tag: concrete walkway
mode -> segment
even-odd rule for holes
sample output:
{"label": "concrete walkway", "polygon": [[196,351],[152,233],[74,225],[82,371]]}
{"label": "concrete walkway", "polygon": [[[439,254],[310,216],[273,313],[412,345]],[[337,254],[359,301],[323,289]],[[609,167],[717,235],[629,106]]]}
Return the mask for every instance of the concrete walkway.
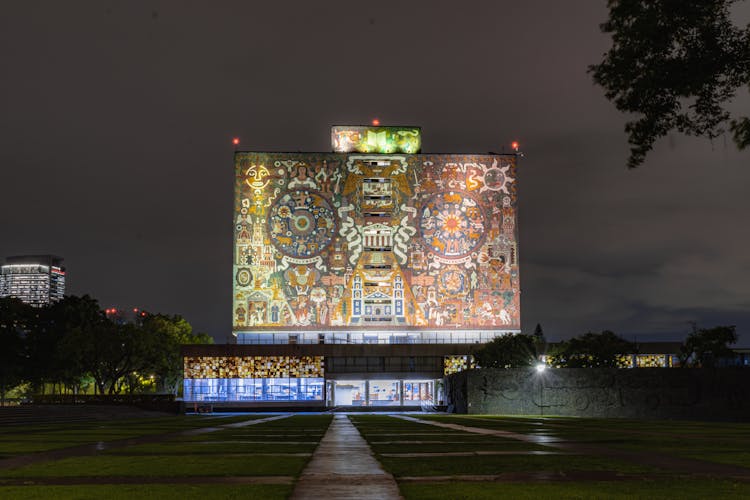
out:
{"label": "concrete walkway", "polygon": [[393,476],[385,472],[373,455],[369,446],[349,420],[346,415],[336,414],[321,442],[297,483],[291,499],[330,499],[385,500],[402,498]]}

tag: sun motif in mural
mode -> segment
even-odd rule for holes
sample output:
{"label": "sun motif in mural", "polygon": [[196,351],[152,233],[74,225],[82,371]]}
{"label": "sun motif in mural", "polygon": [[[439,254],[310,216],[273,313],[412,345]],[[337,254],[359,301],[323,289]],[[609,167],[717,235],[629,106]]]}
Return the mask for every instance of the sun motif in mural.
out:
{"label": "sun motif in mural", "polygon": [[274,245],[282,254],[292,257],[300,257],[304,258],[319,255],[331,242],[335,234],[336,228],[334,211],[327,200],[316,192],[304,190],[298,190],[285,193],[279,197],[270,210],[268,222],[270,238]]}
{"label": "sun motif in mural", "polygon": [[465,224],[465,220],[454,212],[451,212],[447,214],[438,214],[437,217],[441,224],[444,231],[450,234],[453,234],[460,230]]}
{"label": "sun motif in mural", "polygon": [[422,238],[431,251],[443,257],[454,258],[465,256],[475,250],[481,242],[484,234],[484,217],[482,209],[477,201],[466,193],[452,192],[443,192],[428,198],[421,210],[420,229]]}
{"label": "sun motif in mural", "polygon": [[510,176],[511,164],[508,163],[499,167],[496,159],[492,166],[485,171],[483,178],[484,182],[484,186],[480,189],[480,193],[486,191],[501,192],[509,195],[509,185],[515,180]]}

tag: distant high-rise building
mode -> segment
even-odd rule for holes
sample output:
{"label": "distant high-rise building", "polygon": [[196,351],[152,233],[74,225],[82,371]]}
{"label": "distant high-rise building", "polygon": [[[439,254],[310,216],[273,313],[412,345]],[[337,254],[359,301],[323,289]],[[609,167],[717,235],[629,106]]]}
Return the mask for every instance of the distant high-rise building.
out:
{"label": "distant high-rise building", "polygon": [[0,297],[15,297],[35,307],[41,307],[59,301],[63,298],[65,290],[65,269],[62,265],[63,258],[52,255],[26,255],[7,257],[6,262],[0,269]]}

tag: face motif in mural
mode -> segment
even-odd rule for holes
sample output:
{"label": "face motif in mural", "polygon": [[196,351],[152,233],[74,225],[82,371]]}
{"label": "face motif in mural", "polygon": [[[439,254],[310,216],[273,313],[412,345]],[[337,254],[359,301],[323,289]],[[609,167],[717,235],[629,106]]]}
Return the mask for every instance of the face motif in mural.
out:
{"label": "face motif in mural", "polygon": [[481,242],[484,232],[484,216],[480,207],[476,200],[464,193],[454,192],[443,192],[433,196],[424,203],[422,210],[420,224],[421,235],[426,245],[434,253],[447,258],[463,256],[473,251]]}
{"label": "face motif in mural", "polygon": [[271,208],[269,219],[269,233],[274,246],[284,255],[303,258],[319,255],[331,242],[335,234],[336,226],[334,212],[327,200],[317,193],[310,191],[297,190],[288,192],[281,196]]}
{"label": "face motif in mural", "polygon": [[469,284],[466,275],[454,265],[443,270],[439,275],[439,283],[441,292],[449,296],[457,296],[464,295],[468,292]]}

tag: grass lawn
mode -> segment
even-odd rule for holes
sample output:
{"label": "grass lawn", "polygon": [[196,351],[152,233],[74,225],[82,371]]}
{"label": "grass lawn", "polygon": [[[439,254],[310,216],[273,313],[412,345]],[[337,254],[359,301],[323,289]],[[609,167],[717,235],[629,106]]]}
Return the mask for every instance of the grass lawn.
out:
{"label": "grass lawn", "polygon": [[67,458],[51,462],[40,463],[9,470],[0,471],[0,478],[37,477],[141,476],[241,476],[274,475],[295,476],[299,474],[309,459],[308,457],[254,457],[250,455],[229,455],[225,454],[203,455],[188,455],[136,455],[128,456],[102,455],[83,457]]}
{"label": "grass lawn", "polygon": [[445,429],[424,423],[419,423],[386,416],[367,416],[349,417],[369,444],[375,453],[418,453],[484,451],[530,451],[534,450],[547,451],[554,451],[547,447],[502,437],[482,435],[461,431],[449,431]]}
{"label": "grass lawn", "polygon": [[463,500],[494,500],[500,498],[525,499],[531,500],[544,499],[632,499],[678,498],[682,499],[731,498],[743,499],[750,497],[750,484],[723,480],[710,480],[670,479],[668,480],[652,480],[595,482],[525,483],[460,482],[420,483],[403,483],[399,485],[402,493],[407,500],[427,500],[440,499]]}
{"label": "grass lawn", "polygon": [[174,432],[196,428],[221,425],[264,417],[257,416],[217,417],[194,417],[178,416],[176,417],[162,417],[150,419],[127,419],[102,422],[91,422],[70,424],[21,426],[17,425],[3,427],[0,431],[0,458],[16,455],[56,449],[92,443]]}
{"label": "grass lawn", "polygon": [[558,451],[547,447],[515,441],[502,440],[490,438],[485,438],[485,440],[480,442],[476,441],[470,441],[466,442],[456,441],[456,437],[449,440],[443,441],[433,441],[429,443],[411,443],[407,442],[403,443],[394,442],[385,444],[380,444],[376,441],[371,441],[370,444],[372,450],[377,453],[425,453],[448,452],[491,451],[516,452],[531,451]]}
{"label": "grass lawn", "polygon": [[318,445],[318,441],[313,441],[309,444],[291,444],[281,441],[274,443],[257,443],[238,441],[212,441],[182,442],[169,442],[141,445],[110,450],[106,454],[119,455],[151,455],[214,454],[240,453],[244,454],[263,453],[312,453]]}
{"label": "grass lawn", "polygon": [[[741,482],[723,477],[688,478],[679,470],[663,470],[641,464],[637,459],[628,460],[599,455],[569,452],[563,455],[497,455],[446,457],[389,457],[382,454],[427,452],[541,449],[554,451],[556,441],[595,444],[597,449],[628,450],[646,454],[657,453],[750,467],[750,425],[742,424],[549,417],[510,417],[479,415],[417,415],[425,424],[384,416],[352,416],[353,422],[370,444],[378,459],[396,478],[419,477],[421,481],[399,480],[402,495],[408,499],[458,499],[617,498],[750,498],[750,482]],[[591,472],[591,481],[498,481],[490,480],[447,482],[440,480],[430,481],[430,476],[492,475],[541,471],[553,473],[557,477],[564,478],[566,474]],[[504,431],[553,440],[548,447],[506,437],[476,434],[429,425],[429,421]],[[597,479],[597,473],[626,475],[615,481]]]}
{"label": "grass lawn", "polygon": [[[16,491],[41,498],[100,498],[112,491],[130,491],[131,485],[86,484],[89,478],[101,478],[102,483],[107,483],[107,477],[162,477],[181,478],[211,476],[272,476],[297,477],[305,467],[332,417],[324,416],[294,416],[272,421],[183,436],[172,436],[165,441],[117,448],[91,456],[76,456],[53,461],[36,463],[13,469],[0,470],[0,485],[3,479],[27,478],[31,481],[58,478],[81,478],[82,484],[71,486],[31,486],[18,489],[13,486],[0,487],[0,498],[11,498]],[[156,485],[143,486],[146,498],[232,498],[237,497],[264,498],[285,498],[291,491],[291,486],[263,485],[202,485],[179,484],[175,486]],[[182,421],[174,425],[159,425],[160,429],[172,432],[175,427],[192,428],[215,426],[248,420],[247,416],[240,418],[209,420],[196,418],[186,427]],[[154,422],[130,428],[137,436],[140,431],[153,429]],[[131,494],[118,493],[114,498],[130,498],[143,496],[132,490]],[[86,436],[85,430],[80,428],[71,432],[77,436]],[[284,453],[302,453],[302,456],[283,456]],[[101,436],[97,429],[91,428],[93,435]],[[261,444],[243,441],[273,441]],[[259,457],[257,453],[274,453]],[[307,444],[296,444],[304,440]]]}
{"label": "grass lawn", "polygon": [[490,456],[434,457],[421,457],[409,458],[376,456],[384,467],[396,477],[409,476],[472,475],[491,475],[512,472],[530,472],[601,471],[614,471],[628,473],[651,473],[656,469],[635,463],[598,457],[579,455],[516,455]]}
{"label": "grass lawn", "polygon": [[567,441],[596,444],[617,449],[649,453],[657,453],[678,457],[689,458],[750,468],[750,424],[683,421],[660,421],[617,419],[587,419],[564,417],[511,417],[480,415],[475,416],[429,415],[419,419],[536,435],[545,435]]}
{"label": "grass lawn", "polygon": [[[521,452],[531,450],[561,451],[553,446],[545,446],[506,437],[476,434],[383,415],[356,415],[349,417],[367,441],[384,468],[399,478],[419,477],[421,481],[401,480],[398,485],[406,499],[587,498],[750,498],[750,482],[738,482],[725,477],[688,477],[679,470],[661,470],[633,461],[571,451],[561,455],[489,455],[414,457],[390,457],[383,454],[498,451]],[[298,415],[268,422],[170,438],[164,441],[108,450],[92,456],[80,456],[25,466],[11,470],[0,470],[0,498],[76,499],[185,498],[288,498],[294,485],[188,484],[105,484],[109,476],[114,483],[118,477],[169,477],[178,482],[187,477],[264,476],[299,477],[330,423],[332,415]],[[732,424],[560,418],[436,415],[418,415],[422,419],[593,444],[600,448],[672,455],[750,467],[750,424]],[[38,446],[54,447],[204,427],[213,427],[267,416],[216,418],[195,416],[116,422],[76,424],[71,426],[13,426],[22,432],[0,431],[0,452],[14,453]],[[516,472],[547,472],[564,479],[565,473],[592,472],[591,480],[557,481],[442,481],[432,476],[491,475]],[[61,485],[2,486],[4,479],[40,480],[69,477],[84,484]],[[610,473],[620,473],[630,476],[616,480],[601,480],[613,477]],[[86,484],[89,477],[99,478],[104,484]]]}
{"label": "grass lawn", "polygon": [[293,485],[225,485],[221,484],[209,485],[127,485],[88,485],[54,486],[24,486],[0,487],[0,498],[34,500],[46,500],[51,499],[68,500],[100,500],[104,498],[108,500],[131,500],[135,498],[173,500],[250,499],[264,500],[285,499],[291,494]]}

